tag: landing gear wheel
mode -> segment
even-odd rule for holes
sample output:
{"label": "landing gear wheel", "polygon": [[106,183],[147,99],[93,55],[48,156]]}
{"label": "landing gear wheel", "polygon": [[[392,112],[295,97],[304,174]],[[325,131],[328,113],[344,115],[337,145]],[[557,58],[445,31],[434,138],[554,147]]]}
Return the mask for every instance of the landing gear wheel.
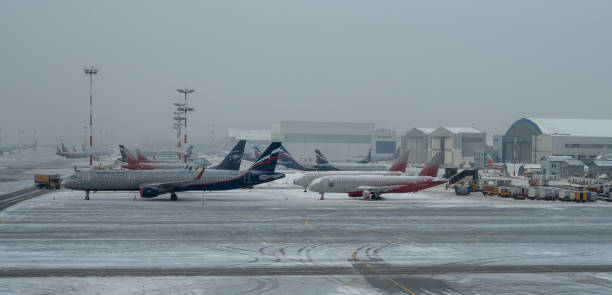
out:
{"label": "landing gear wheel", "polygon": [[89,200],[89,191],[86,191],[86,194],[84,199],[87,200]]}
{"label": "landing gear wheel", "polygon": [[320,200],[324,200],[324,194],[322,191],[320,194]]}
{"label": "landing gear wheel", "polygon": [[173,201],[177,201],[178,198],[176,194],[175,193],[171,193],[171,200]]}

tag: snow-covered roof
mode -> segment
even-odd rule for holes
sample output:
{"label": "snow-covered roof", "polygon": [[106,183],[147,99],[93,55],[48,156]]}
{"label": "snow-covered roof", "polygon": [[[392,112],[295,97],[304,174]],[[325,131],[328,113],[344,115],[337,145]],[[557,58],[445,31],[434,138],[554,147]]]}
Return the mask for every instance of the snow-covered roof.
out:
{"label": "snow-covered roof", "polygon": [[542,160],[553,162],[559,162],[567,160],[574,159],[570,156],[544,156]]}
{"label": "snow-covered roof", "polygon": [[602,167],[612,167],[612,161],[596,160],[592,162],[597,166]]}
{"label": "snow-covered roof", "polygon": [[568,156],[546,156],[541,160],[551,162],[565,162],[569,165],[584,165],[582,162],[582,161],[572,158],[574,157]]}
{"label": "snow-covered roof", "polygon": [[271,141],[271,130],[253,130],[235,129],[231,129],[227,131],[228,137],[238,139],[242,139],[254,141]]}
{"label": "snow-covered roof", "polygon": [[444,128],[451,132],[456,134],[461,133],[481,133],[481,131],[475,128],[471,127],[442,127]]}
{"label": "snow-covered roof", "polygon": [[436,128],[414,128],[426,134],[428,134],[432,133],[435,129]]}
{"label": "snow-covered roof", "polygon": [[542,133],[550,135],[566,135],[573,136],[596,137],[612,137],[612,120],[598,119],[565,119],[543,118],[524,118],[525,120],[529,120],[539,128]]}

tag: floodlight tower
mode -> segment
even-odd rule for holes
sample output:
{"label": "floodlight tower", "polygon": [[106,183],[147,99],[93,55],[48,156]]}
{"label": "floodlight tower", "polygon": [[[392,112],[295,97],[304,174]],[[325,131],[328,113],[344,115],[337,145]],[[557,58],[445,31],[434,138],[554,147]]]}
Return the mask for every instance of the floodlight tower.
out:
{"label": "floodlight tower", "polygon": [[[184,136],[184,147],[187,147],[187,113],[188,111],[192,111],[195,109],[193,108],[188,107],[187,98],[187,94],[192,93],[196,90],[185,88],[183,89],[177,89],[178,92],[184,94],[184,102],[182,110],[184,115],[184,129],[185,127]],[[185,163],[187,163],[187,156],[183,154],[184,162]]]}
{"label": "floodlight tower", "polygon": [[181,145],[182,139],[181,137],[182,133],[182,125],[181,121],[185,120],[185,117],[182,116],[182,112],[181,110],[183,107],[181,103],[174,103],[175,106],[177,106],[177,111],[173,112],[174,115],[173,120],[177,121],[173,124],[173,129],[177,129],[177,154],[179,161],[179,163],[182,159],[182,143]]}
{"label": "floodlight tower", "polygon": [[93,75],[96,75],[99,71],[93,67],[95,66],[91,66],[90,68],[85,67],[84,70],[84,74],[89,75],[90,89],[90,112],[89,129],[90,133],[89,140],[89,158],[90,168],[92,168],[93,164],[93,151],[94,153],[93,146],[93,118],[92,114],[93,112],[92,103],[93,81]]}

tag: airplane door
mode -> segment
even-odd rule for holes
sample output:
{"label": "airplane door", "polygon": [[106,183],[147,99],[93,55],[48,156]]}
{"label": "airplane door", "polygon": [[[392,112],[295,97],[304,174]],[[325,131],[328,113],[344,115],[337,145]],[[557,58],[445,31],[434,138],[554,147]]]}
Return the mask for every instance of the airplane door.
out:
{"label": "airplane door", "polygon": [[244,182],[248,184],[249,183],[251,183],[251,175],[250,173],[246,173],[244,177]]}

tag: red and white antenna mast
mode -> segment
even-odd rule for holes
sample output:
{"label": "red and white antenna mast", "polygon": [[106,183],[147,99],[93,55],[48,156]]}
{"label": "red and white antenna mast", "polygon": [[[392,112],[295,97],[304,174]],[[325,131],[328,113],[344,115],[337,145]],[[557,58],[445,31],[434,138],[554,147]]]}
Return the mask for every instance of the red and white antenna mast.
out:
{"label": "red and white antenna mast", "polygon": [[[178,103],[178,109],[180,113],[182,110],[184,121],[184,138],[183,149],[188,147],[187,146],[187,115],[188,111],[192,111],[195,109],[191,107],[188,107],[187,99],[187,95],[188,93],[192,93],[196,90],[186,88],[182,89],[177,89],[178,92],[184,94],[184,102],[182,105]],[[183,152],[183,157],[184,163],[187,163],[187,155]]]}
{"label": "red and white antenna mast", "polygon": [[99,71],[93,67],[95,66],[91,66],[90,68],[85,67],[84,70],[85,74],[89,75],[90,89],[89,103],[90,109],[89,107],[90,112],[89,119],[89,129],[90,133],[89,140],[89,160],[90,168],[94,167],[93,166],[93,155],[94,151],[93,144],[93,114],[92,116],[93,110],[92,104],[93,82],[93,75],[96,75]]}

